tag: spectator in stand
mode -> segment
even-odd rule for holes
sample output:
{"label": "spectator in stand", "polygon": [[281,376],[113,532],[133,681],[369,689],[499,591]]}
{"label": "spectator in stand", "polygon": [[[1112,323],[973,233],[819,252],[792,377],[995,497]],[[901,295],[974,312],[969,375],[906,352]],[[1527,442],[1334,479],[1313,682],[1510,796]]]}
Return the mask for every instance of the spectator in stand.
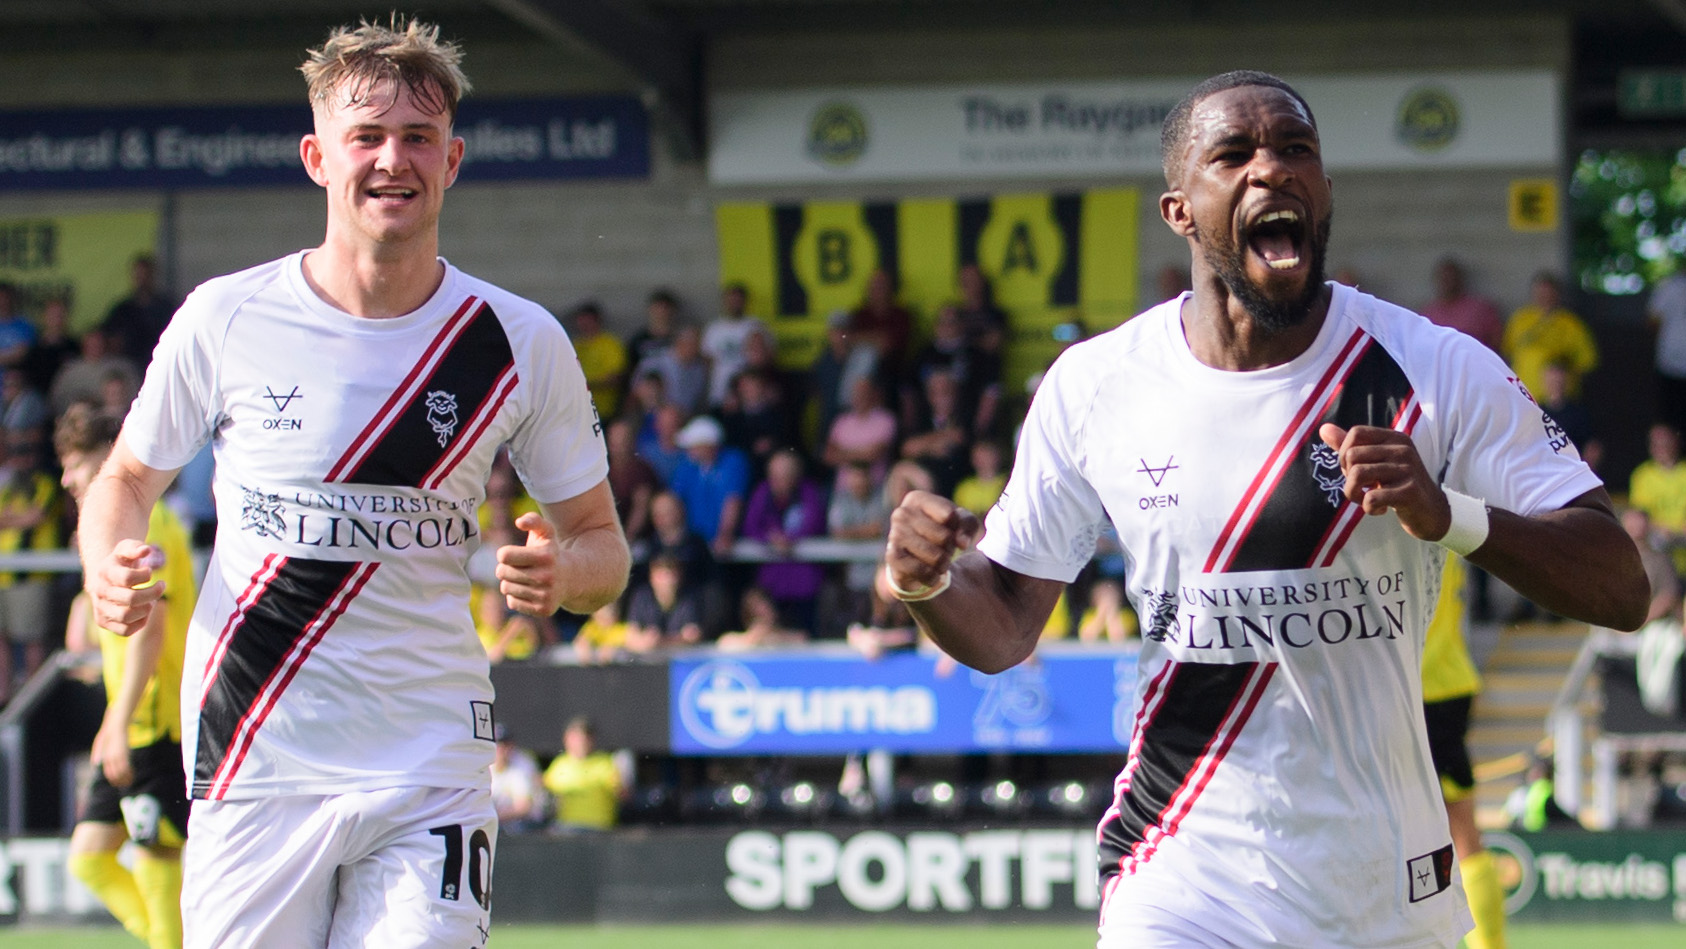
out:
{"label": "spectator in stand", "polygon": [[39,393],[48,393],[61,367],[80,354],[80,343],[68,334],[69,315],[67,301],[62,297],[53,297],[44,303],[41,310],[39,331],[19,367],[31,388]]}
{"label": "spectator in stand", "polygon": [[995,356],[999,368],[999,357],[1004,348],[1008,329],[1008,321],[1005,312],[993,302],[993,295],[987,278],[977,263],[969,263],[961,267],[958,278],[961,301],[956,311],[967,343],[979,351]]}
{"label": "spectator in stand", "polygon": [[1672,556],[1677,574],[1686,573],[1682,563],[1686,560],[1686,464],[1681,464],[1679,431],[1663,423],[1656,423],[1650,429],[1648,435],[1648,460],[1636,467],[1630,478],[1629,502],[1646,513],[1661,547]]}
{"label": "spectator in stand", "polygon": [[849,315],[839,310],[828,317],[824,345],[809,370],[809,397],[815,403],[818,448],[822,451],[834,421],[848,403],[848,397],[857,379],[864,378],[871,380],[876,377],[878,364],[877,352],[872,346],[856,344],[848,330]]}
{"label": "spectator in stand", "polygon": [[625,535],[629,542],[642,539],[649,529],[650,501],[662,485],[654,468],[637,454],[634,438],[634,421],[623,416],[611,421],[607,427],[608,478]]}
{"label": "spectator in stand", "polygon": [[63,362],[48,392],[52,410],[56,418],[74,402],[103,403],[103,388],[106,379],[114,373],[123,374],[138,386],[139,374],[134,365],[127,357],[112,350],[111,338],[103,328],[91,328],[81,336],[79,355]]}
{"label": "spectator in stand", "polygon": [[872,661],[888,653],[913,649],[918,645],[920,634],[904,602],[895,596],[888,587],[884,561],[880,560],[874,565],[872,585],[865,615],[859,617],[847,628],[846,639],[849,645]]}
{"label": "spectator in stand", "polygon": [[581,664],[600,664],[615,661],[628,651],[628,643],[632,628],[631,624],[623,619],[618,601],[611,601],[590,615],[577,632],[572,642],[573,651],[577,662]]}
{"label": "spectator in stand", "polygon": [[655,359],[674,345],[679,327],[679,308],[677,299],[669,290],[657,289],[647,299],[645,324],[628,339],[627,350],[633,366],[639,367],[649,360]]}
{"label": "spectator in stand", "polygon": [[[776,453],[769,461],[766,479],[753,490],[744,520],[743,537],[766,542],[778,556],[791,557],[796,541],[825,535],[827,510],[822,490],[804,476],[804,463],[797,451],[787,448]],[[757,571],[756,584],[777,605],[783,625],[806,631],[814,628],[816,598],[824,579],[824,568],[818,563],[791,560],[763,563]]]}
{"label": "spectator in stand", "polygon": [[576,717],[568,722],[563,733],[563,750],[544,772],[543,783],[556,801],[555,827],[560,831],[611,830],[617,823],[619,802],[627,796],[627,789],[610,754],[597,750],[592,725],[585,717]]}
{"label": "spectator in stand", "polygon": [[657,409],[667,402],[665,382],[661,373],[653,371],[639,371],[633,375],[627,397],[623,402],[619,416],[628,418],[634,422],[636,439],[641,440],[653,436],[655,429],[654,417]]}
{"label": "spectator in stand", "polygon": [[744,348],[744,363],[740,373],[753,372],[768,378],[786,401],[796,398],[807,389],[809,382],[807,373],[803,371],[788,371],[779,364],[777,346],[771,333],[751,334],[746,338]]}
{"label": "spectator in stand", "polygon": [[[477,634],[490,662],[496,664],[509,660],[523,660],[533,657],[545,637],[539,620],[511,609],[495,585],[471,583],[470,600]],[[507,456],[500,453],[489,472],[486,490],[487,497],[478,514],[482,549],[493,550],[520,542],[520,533],[513,523],[520,514],[539,510],[524,491]]]}
{"label": "spectator in stand", "polygon": [[709,363],[702,353],[700,332],[695,326],[684,326],[673,334],[671,345],[638,362],[638,373],[656,372],[662,376],[667,400],[677,405],[688,415],[694,415],[707,408],[710,373]]}
{"label": "spectator in stand", "polygon": [[22,310],[22,299],[18,288],[13,284],[0,281],[0,368],[8,371],[21,365],[36,335],[34,327]]}
{"label": "spectator in stand", "polygon": [[1091,585],[1089,593],[1089,606],[1079,621],[1077,629],[1078,639],[1085,643],[1120,643],[1131,637],[1137,630],[1134,616],[1125,604],[1122,585],[1118,581],[1110,579],[1098,579]]}
{"label": "spectator in stand", "polygon": [[935,486],[931,475],[920,463],[910,460],[902,460],[893,465],[888,474],[883,480],[883,498],[888,509],[892,511],[911,490],[933,492]]}
{"label": "spectator in stand", "polygon": [[500,724],[494,727],[494,757],[490,768],[492,797],[498,819],[500,832],[521,833],[530,831],[542,826],[548,801],[541,774],[533,755],[517,745],[508,729]]}
{"label": "spectator in stand", "polygon": [[707,541],[718,556],[729,552],[741,526],[744,504],[750,485],[750,467],[746,456],[736,449],[725,446],[722,425],[711,416],[698,416],[685,425],[676,438],[676,443],[685,453],[676,466],[668,487],[685,503],[691,529]]}
{"label": "spectator in stand", "polygon": [[654,411],[652,430],[648,435],[640,435],[637,442],[637,454],[650,465],[663,484],[669,484],[685,453],[678,443],[678,437],[686,422],[686,417],[679,407],[670,403],[664,403]]}
{"label": "spectator in stand", "polygon": [[1579,397],[1581,377],[1597,365],[1599,356],[1596,342],[1583,320],[1563,306],[1561,284],[1554,274],[1542,270],[1532,280],[1529,303],[1515,310],[1506,326],[1502,344],[1502,352],[1520,381],[1534,394],[1544,389],[1543,373],[1547,364],[1558,363],[1568,369],[1567,392],[1570,398]]}
{"label": "spectator in stand", "polygon": [[[889,510],[881,491],[874,485],[869,466],[859,461],[843,465],[838,471],[836,487],[831,496],[827,516],[829,536],[841,540],[882,542],[887,537]],[[834,629],[831,620],[866,615],[875,569],[871,562],[853,561],[845,566],[839,599],[843,605],[841,609],[822,611],[815,637],[828,638],[843,631],[840,625]]]}
{"label": "spectator in stand", "polygon": [[[63,498],[58,481],[41,467],[39,440],[30,433],[6,432],[0,442],[4,447],[4,458],[0,460],[0,554],[62,549]],[[24,574],[0,572],[0,705],[8,697],[18,681],[29,677],[39,668],[46,655],[45,635],[49,620],[52,574]],[[15,666],[14,647],[22,646],[22,667]],[[19,375],[14,369],[6,371],[6,377]]]}
{"label": "spectator in stand", "polygon": [[676,558],[659,553],[650,561],[647,580],[633,588],[627,618],[630,627],[626,641],[628,651],[646,653],[658,648],[697,645],[703,641],[702,609],[699,597],[685,586],[683,566]]}
{"label": "spectator in stand", "polygon": [[671,491],[665,490],[654,495],[651,505],[650,561],[660,557],[668,557],[677,561],[683,568],[683,576],[690,590],[704,596],[703,590],[716,582],[716,564],[708,542],[690,528],[685,502]]}
{"label": "spectator in stand", "polygon": [[103,412],[125,418],[139,390],[133,375],[121,369],[113,369],[108,371],[101,381],[100,394],[100,405]]}
{"label": "spectator in stand", "polygon": [[711,372],[709,397],[711,406],[721,406],[727,398],[733,378],[746,367],[745,351],[749,336],[770,336],[767,326],[760,320],[747,314],[748,294],[743,284],[733,283],[722,289],[722,315],[708,323],[702,337],[702,350],[711,363]]}
{"label": "spectator in stand", "polygon": [[1680,582],[1669,556],[1659,548],[1649,515],[1641,508],[1629,506],[1622,509],[1621,520],[1624,529],[1637,547],[1651,587],[1652,596],[1646,619],[1648,623],[1660,618],[1675,615],[1681,604]]}
{"label": "spectator in stand", "polygon": [[1003,467],[1003,450],[999,443],[989,439],[979,439],[970,447],[970,459],[972,474],[962,480],[955,488],[952,497],[956,504],[982,518],[999,498],[1006,484],[1007,474]]}
{"label": "spectator in stand", "polygon": [[1462,331],[1480,341],[1495,352],[1499,352],[1504,331],[1504,322],[1497,306],[1491,301],[1468,292],[1466,271],[1457,260],[1447,256],[1436,264],[1434,269],[1435,299],[1421,309],[1421,313],[1434,323]]}
{"label": "spectator in stand", "polygon": [[1686,270],[1677,271],[1662,281],[1654,288],[1646,305],[1646,315],[1657,331],[1655,362],[1658,385],[1658,410],[1660,420],[1679,430],[1686,429]]}
{"label": "spectator in stand", "polygon": [[908,374],[903,383],[902,414],[900,420],[908,429],[916,424],[921,412],[931,409],[923,390],[929,374],[944,370],[952,375],[958,385],[957,411],[971,432],[985,432],[991,429],[1000,395],[1001,360],[998,354],[991,354],[972,345],[967,338],[957,311],[952,305],[940,308],[933,323],[932,338],[915,355]]}
{"label": "spectator in stand", "polygon": [[886,473],[896,445],[897,424],[894,414],[884,407],[880,388],[870,377],[858,377],[853,380],[849,393],[848,409],[835,417],[829,430],[823,454],[823,462],[833,470],[851,461],[864,462],[871,467],[875,483],[881,483]]}
{"label": "spectator in stand", "polygon": [[626,383],[629,367],[627,350],[619,338],[604,329],[602,309],[595,301],[588,301],[575,307],[568,316],[572,326],[570,336],[597,412],[601,418],[613,417],[619,409],[622,390]]}
{"label": "spectator in stand", "polygon": [[775,451],[795,443],[792,428],[795,411],[786,403],[776,382],[763,371],[747,370],[734,377],[731,394],[726,401],[721,416],[727,445],[743,451],[750,459],[753,470],[757,476],[764,476],[767,463]]}
{"label": "spectator in stand", "polygon": [[1155,283],[1156,297],[1160,302],[1168,301],[1192,289],[1191,277],[1187,268],[1173,264],[1162,266],[1157,273]]}
{"label": "spectator in stand", "polygon": [[1570,370],[1559,362],[1552,362],[1542,367],[1541,388],[1535,391],[1538,403],[1559,426],[1574,445],[1584,461],[1595,471],[1599,470],[1603,455],[1603,444],[1594,434],[1591,414],[1580,400],[1572,397],[1569,391]]}
{"label": "spectator in stand", "polygon": [[741,603],[743,629],[725,633],[716,641],[717,648],[724,652],[746,652],[802,645],[808,640],[807,633],[801,628],[790,628],[781,624],[780,611],[773,599],[766,591],[752,586],[743,593]]}
{"label": "spectator in stand", "polygon": [[917,460],[932,474],[938,493],[949,497],[965,473],[972,438],[967,420],[960,405],[959,384],[951,372],[944,370],[933,370],[925,376],[922,402],[924,407],[902,441],[900,452],[902,458]]}
{"label": "spectator in stand", "polygon": [[913,326],[912,314],[897,303],[894,279],[888,270],[879,267],[870,275],[863,304],[850,315],[849,331],[854,340],[873,347],[877,352],[880,365],[888,378],[895,379],[909,358]]}
{"label": "spectator in stand", "polygon": [[140,255],[131,264],[131,294],[113,306],[106,317],[103,328],[113,341],[115,350],[142,370],[150,364],[153,352],[163,331],[180,303],[158,286],[156,262],[150,255]]}
{"label": "spectator in stand", "polygon": [[[39,393],[29,387],[22,369],[6,369],[0,376],[0,433],[15,445],[20,441],[29,446],[33,455],[45,444],[47,429],[52,420],[47,400]],[[119,416],[126,412],[129,404],[125,401]]]}

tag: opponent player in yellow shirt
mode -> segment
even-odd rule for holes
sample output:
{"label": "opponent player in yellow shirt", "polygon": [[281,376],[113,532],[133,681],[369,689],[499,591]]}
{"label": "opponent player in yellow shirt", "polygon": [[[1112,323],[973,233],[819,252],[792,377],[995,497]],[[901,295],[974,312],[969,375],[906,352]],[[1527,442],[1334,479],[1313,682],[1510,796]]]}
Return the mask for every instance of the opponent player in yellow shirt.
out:
{"label": "opponent player in yellow shirt", "polygon": [[[70,842],[70,869],[133,935],[153,949],[180,949],[182,942],[180,907],[181,849],[186,836],[189,808],[181,753],[180,684],[187,629],[196,599],[187,531],[173,513],[160,502],[151,511],[146,541],[163,565],[156,572],[164,587],[164,609],[153,611],[145,627],[126,639],[103,629],[92,630],[102,655],[107,708],[91,754],[94,770],[85,807]],[[67,411],[56,427],[54,442],[62,465],[64,486],[78,502],[110,451],[119,430],[119,421],[79,405]],[[73,625],[94,626],[86,600],[79,596],[73,611]],[[139,846],[132,872],[117,861],[117,854],[127,840]]]}
{"label": "opponent player in yellow shirt", "polygon": [[1473,697],[1481,691],[1481,679],[1468,651],[1465,638],[1467,607],[1465,595],[1467,567],[1462,557],[1448,553],[1433,619],[1426,634],[1422,671],[1424,706],[1430,750],[1439,777],[1462,882],[1476,927],[1466,938],[1468,949],[1505,949],[1503,896],[1492,856],[1485,848],[1475,820],[1474,799],[1475,779],[1466,741]]}

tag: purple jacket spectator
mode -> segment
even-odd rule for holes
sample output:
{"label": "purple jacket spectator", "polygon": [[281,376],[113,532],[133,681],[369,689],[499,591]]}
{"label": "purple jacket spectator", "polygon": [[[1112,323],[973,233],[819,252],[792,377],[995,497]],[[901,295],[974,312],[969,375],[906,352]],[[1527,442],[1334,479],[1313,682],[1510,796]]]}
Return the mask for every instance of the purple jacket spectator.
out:
{"label": "purple jacket spectator", "polygon": [[[825,497],[819,488],[801,476],[800,462],[792,452],[775,455],[769,465],[768,479],[756,487],[749,502],[743,532],[745,538],[764,541],[779,549],[788,550],[791,543],[804,538],[825,536],[827,530]],[[824,578],[824,566],[806,562],[785,561],[764,563],[758,570],[757,585],[776,601],[784,602],[809,599],[817,595]]]}

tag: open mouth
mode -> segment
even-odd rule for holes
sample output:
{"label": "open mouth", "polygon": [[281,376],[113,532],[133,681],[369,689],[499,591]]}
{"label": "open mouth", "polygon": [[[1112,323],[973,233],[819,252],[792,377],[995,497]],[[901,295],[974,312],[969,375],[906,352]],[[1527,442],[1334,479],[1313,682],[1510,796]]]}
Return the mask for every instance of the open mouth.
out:
{"label": "open mouth", "polygon": [[1285,209],[1269,212],[1256,219],[1248,229],[1246,240],[1249,247],[1273,270],[1282,271],[1292,270],[1301,264],[1306,225],[1298,212]]}
{"label": "open mouth", "polygon": [[367,188],[364,194],[373,199],[389,203],[399,203],[414,198],[417,192],[411,189],[396,187]]}

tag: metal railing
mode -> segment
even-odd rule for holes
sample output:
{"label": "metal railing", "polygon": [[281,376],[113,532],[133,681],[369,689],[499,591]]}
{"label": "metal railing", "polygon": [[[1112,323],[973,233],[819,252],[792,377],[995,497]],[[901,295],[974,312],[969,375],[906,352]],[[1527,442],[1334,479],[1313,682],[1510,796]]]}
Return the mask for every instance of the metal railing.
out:
{"label": "metal railing", "polygon": [[[1599,728],[1588,745],[1586,738],[1588,721],[1581,708],[1600,658],[1633,658],[1638,654],[1638,636],[1595,626],[1588,635],[1571,666],[1546,719],[1546,729],[1553,742],[1554,800],[1567,814],[1579,816],[1592,829],[1613,829],[1618,822],[1620,758],[1626,752],[1686,751],[1686,731],[1679,730],[1614,734]],[[1583,800],[1585,786],[1590,778],[1591,801]],[[1590,776],[1584,768],[1589,749],[1592,762]]]}

